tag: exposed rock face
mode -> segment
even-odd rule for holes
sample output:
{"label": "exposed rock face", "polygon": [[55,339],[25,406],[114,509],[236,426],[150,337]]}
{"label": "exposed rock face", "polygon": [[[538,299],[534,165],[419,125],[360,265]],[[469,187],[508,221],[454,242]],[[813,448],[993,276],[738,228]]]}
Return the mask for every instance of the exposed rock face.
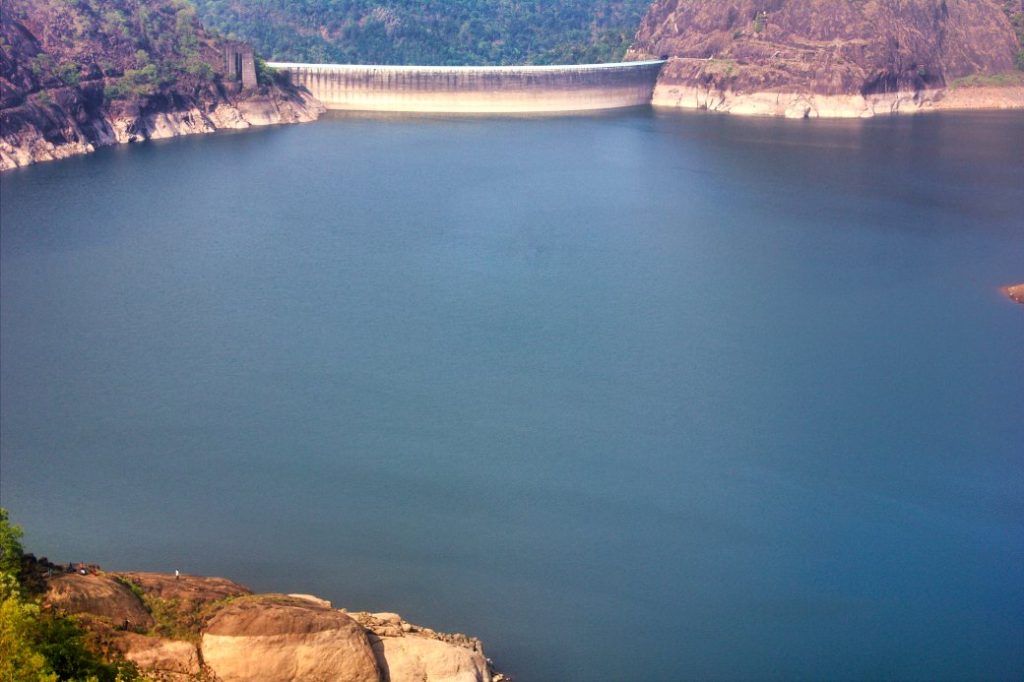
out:
{"label": "exposed rock face", "polygon": [[253,594],[248,588],[232,581],[217,577],[203,577],[184,575],[177,577],[172,575],[146,572],[122,572],[115,575],[138,586],[148,595],[167,600],[178,600],[183,604],[194,602],[208,602]]}
{"label": "exposed rock face", "polygon": [[395,613],[355,613],[351,616],[367,630],[382,673],[382,682],[426,681],[431,682],[486,682],[503,679],[501,675],[492,676],[490,663],[484,655],[480,641],[463,635],[441,633],[409,623]]}
{"label": "exposed rock face", "polygon": [[416,634],[398,636],[374,638],[373,647],[382,662],[383,682],[399,682],[407,680],[425,680],[431,682],[489,682],[491,677],[487,671],[487,663],[481,653]]}
{"label": "exposed rock face", "polygon": [[306,91],[289,85],[285,79],[266,79],[255,88],[246,88],[226,72],[221,43],[202,32],[187,5],[163,0],[150,0],[143,10],[136,0],[101,0],[91,3],[68,3],[55,0],[5,0],[0,11],[0,148],[0,170],[91,152],[100,146],[235,128],[315,120],[325,109]]}
{"label": "exposed rock face", "polygon": [[216,614],[203,634],[201,648],[205,662],[222,682],[261,680],[268,682],[289,682],[295,680],[335,680],[339,682],[378,682],[381,673],[366,633],[357,623],[343,613],[316,604],[307,600],[280,596],[233,602]]}
{"label": "exposed rock face", "polygon": [[312,595],[253,595],[248,588],[222,578],[128,572],[96,575],[61,574],[47,577],[47,603],[57,610],[82,616],[82,622],[104,645],[107,652],[132,660],[147,677],[165,682],[187,682],[197,679],[232,681],[300,682],[321,680],[363,682],[500,682],[508,678],[495,672],[478,639],[460,634],[450,634],[411,624],[394,613],[349,612],[333,609],[328,601]]}
{"label": "exposed rock face", "polygon": [[1020,284],[1016,285],[1010,286],[1004,288],[1003,291],[1010,299],[1020,304],[1024,304],[1024,284]]}
{"label": "exposed rock face", "polygon": [[48,591],[45,599],[46,603],[69,614],[89,614],[107,619],[115,625],[122,625],[126,619],[132,627],[149,628],[155,625],[152,617],[139,598],[124,584],[112,577],[97,575],[80,575],[76,573],[57,575],[48,580]]}
{"label": "exposed rock face", "polygon": [[190,642],[143,635],[130,632],[120,633],[115,645],[118,651],[152,677],[179,680],[194,680],[201,672],[201,667],[196,646]]}
{"label": "exposed rock face", "polygon": [[[655,104],[756,114],[793,116],[860,116],[921,109],[927,107],[1024,106],[1024,80],[1015,68],[1015,58],[1021,48],[1001,1],[994,0],[672,0],[655,0],[641,26],[629,58],[668,57],[653,98]],[[991,83],[1010,86],[1006,99],[987,94],[974,99],[962,92],[955,98],[946,97],[949,87],[965,77],[1003,75]]]}

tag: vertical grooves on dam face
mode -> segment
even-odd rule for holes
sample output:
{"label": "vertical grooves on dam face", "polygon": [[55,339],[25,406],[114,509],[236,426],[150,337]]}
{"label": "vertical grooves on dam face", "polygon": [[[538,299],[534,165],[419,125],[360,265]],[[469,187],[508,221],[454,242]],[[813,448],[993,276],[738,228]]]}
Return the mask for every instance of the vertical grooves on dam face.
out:
{"label": "vertical grooves on dam face", "polygon": [[459,112],[473,113],[577,111],[642,106],[650,103],[662,61],[563,66],[472,67],[437,67],[271,63],[271,67],[288,73],[293,83],[305,87],[329,109],[378,111]]}

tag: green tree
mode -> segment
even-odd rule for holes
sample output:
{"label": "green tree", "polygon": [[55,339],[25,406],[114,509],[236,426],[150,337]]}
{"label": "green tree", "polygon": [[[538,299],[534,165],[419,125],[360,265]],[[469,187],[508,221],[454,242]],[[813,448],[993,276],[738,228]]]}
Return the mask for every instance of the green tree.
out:
{"label": "green tree", "polygon": [[22,569],[23,549],[21,543],[23,532],[21,528],[10,523],[7,510],[0,507],[0,680],[7,682],[55,682],[58,678],[51,670],[45,657],[35,645],[38,639],[40,610],[38,606],[25,600],[19,577]]}
{"label": "green tree", "polygon": [[81,76],[79,65],[73,62],[68,61],[60,64],[57,69],[57,77],[68,86],[75,87],[79,85]]}
{"label": "green tree", "polygon": [[23,602],[20,593],[20,587],[12,574],[3,571],[0,575],[0,680],[14,682],[56,682],[58,676],[51,670],[45,657],[34,645],[38,633],[39,607],[34,604]]}
{"label": "green tree", "polygon": [[72,619],[44,611],[26,596],[21,577],[23,567],[22,528],[10,523],[7,510],[0,507],[0,682],[56,682],[62,680],[69,682],[131,682],[140,678],[134,664],[122,660],[108,661],[88,646],[86,632]]}
{"label": "green tree", "polygon": [[21,527],[10,523],[8,512],[5,508],[0,508],[0,573],[12,575],[17,582],[21,570],[23,553],[21,541],[23,537],[23,531]]}

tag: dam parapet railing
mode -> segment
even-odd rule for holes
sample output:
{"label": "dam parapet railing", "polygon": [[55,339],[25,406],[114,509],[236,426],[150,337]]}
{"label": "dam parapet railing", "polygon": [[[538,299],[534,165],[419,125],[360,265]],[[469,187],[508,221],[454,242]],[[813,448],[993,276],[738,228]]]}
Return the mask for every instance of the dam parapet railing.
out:
{"label": "dam parapet railing", "polygon": [[584,111],[649,105],[663,60],[583,65],[493,66],[414,66],[314,64],[271,62],[270,67],[288,74],[294,84],[305,87],[329,109],[363,111],[462,113],[512,113]]}

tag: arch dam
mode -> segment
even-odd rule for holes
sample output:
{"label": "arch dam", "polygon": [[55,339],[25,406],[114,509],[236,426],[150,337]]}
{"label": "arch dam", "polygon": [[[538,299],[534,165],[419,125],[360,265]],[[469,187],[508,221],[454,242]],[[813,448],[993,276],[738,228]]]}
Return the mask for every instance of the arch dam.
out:
{"label": "arch dam", "polygon": [[271,62],[269,66],[289,74],[293,83],[306,88],[329,109],[406,112],[489,113],[563,112],[633,107],[650,104],[657,78],[664,60],[598,64],[554,66],[410,66],[310,64]]}

